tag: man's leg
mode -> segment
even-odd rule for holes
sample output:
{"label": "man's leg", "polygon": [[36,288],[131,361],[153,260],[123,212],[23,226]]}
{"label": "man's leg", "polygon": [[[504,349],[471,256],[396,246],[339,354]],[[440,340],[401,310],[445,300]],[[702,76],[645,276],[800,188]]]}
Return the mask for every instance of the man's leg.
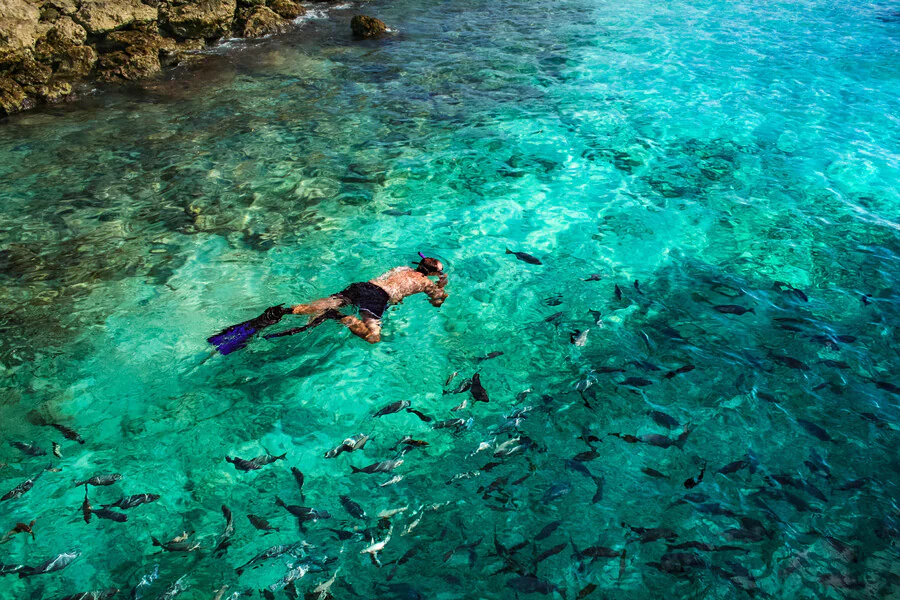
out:
{"label": "man's leg", "polygon": [[353,334],[365,340],[370,343],[376,343],[380,341],[381,321],[365,313],[362,313],[362,320],[354,316],[350,315],[343,317],[341,321]]}
{"label": "man's leg", "polygon": [[331,296],[325,298],[319,299],[309,303],[296,305],[291,307],[292,313],[296,315],[305,314],[310,316],[310,321],[330,309],[336,309],[341,308],[345,304],[343,299]]}

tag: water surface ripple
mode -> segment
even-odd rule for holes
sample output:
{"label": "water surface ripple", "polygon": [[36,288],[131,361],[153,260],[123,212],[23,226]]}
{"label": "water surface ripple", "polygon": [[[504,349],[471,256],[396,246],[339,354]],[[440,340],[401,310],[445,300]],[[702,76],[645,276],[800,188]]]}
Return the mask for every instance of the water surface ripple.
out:
{"label": "water surface ripple", "polygon": [[[240,44],[177,76],[12,118],[0,127],[0,494],[39,474],[30,492],[0,503],[1,530],[34,520],[34,536],[15,534],[0,543],[0,564],[35,566],[63,552],[81,553],[69,567],[47,575],[0,577],[0,597],[41,599],[118,586],[121,597],[167,598],[330,597],[315,588],[333,577],[333,598],[530,598],[543,594],[602,598],[892,598],[900,594],[897,442],[900,430],[897,344],[900,139],[900,16],[889,2],[650,0],[529,2],[519,0],[401,1],[364,6],[397,30],[387,41],[348,42],[349,7],[276,39]],[[259,340],[238,354],[210,357],[205,337],[272,304],[314,299],[413,259],[421,249],[449,265],[451,298],[437,311],[418,295],[387,313],[383,343],[370,347],[331,324],[276,343]],[[132,494],[158,493],[160,500],[126,510],[128,522],[82,518],[80,479],[121,472],[121,481],[88,489],[94,509]],[[404,434],[429,443],[408,452],[393,474],[352,474],[350,469],[397,457]],[[491,400],[452,411],[468,394],[443,394],[478,371]],[[275,497],[332,514],[301,529]],[[250,457],[288,454],[257,471],[239,472],[224,456]],[[326,460],[324,453],[360,432],[373,437],[363,449]],[[193,552],[161,552],[158,546],[187,531],[200,546]],[[404,398],[434,422],[404,412],[372,418],[378,408]],[[10,443],[59,444],[62,457],[29,455]],[[309,544],[235,572],[266,547]],[[214,552],[226,523],[222,505],[233,513],[235,533],[227,550]],[[342,494],[358,502],[369,518],[357,520],[340,502]],[[505,248],[536,255],[542,266],[517,261]],[[433,430],[435,422],[460,417],[465,427]],[[248,513],[270,521],[272,533],[251,527]],[[86,443],[68,440],[50,422],[74,429]],[[305,474],[302,497],[290,468]],[[363,550],[387,541],[375,559]],[[150,587],[131,590],[152,572]],[[386,521],[378,513],[404,508]]]}

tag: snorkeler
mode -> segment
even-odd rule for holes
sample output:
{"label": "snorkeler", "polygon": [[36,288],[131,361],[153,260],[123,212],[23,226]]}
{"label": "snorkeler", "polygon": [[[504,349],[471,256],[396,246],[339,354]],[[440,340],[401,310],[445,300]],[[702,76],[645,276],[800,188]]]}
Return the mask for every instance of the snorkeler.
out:
{"label": "snorkeler", "polygon": [[[263,329],[279,322],[284,315],[309,315],[307,325],[264,336],[269,339],[295,334],[315,327],[328,320],[337,320],[347,327],[353,334],[371,343],[380,342],[381,320],[387,306],[399,303],[408,296],[424,292],[433,306],[440,307],[448,296],[444,289],[448,281],[441,262],[418,253],[422,259],[415,269],[408,267],[397,267],[369,281],[353,283],[341,292],[309,303],[286,307],[282,305],[270,307],[259,317],[230,327],[206,340],[215,346],[221,354],[228,354],[245,346],[251,337]],[[359,316],[342,314],[339,309],[352,305],[359,311]],[[438,277],[437,283],[430,280],[432,276]]]}

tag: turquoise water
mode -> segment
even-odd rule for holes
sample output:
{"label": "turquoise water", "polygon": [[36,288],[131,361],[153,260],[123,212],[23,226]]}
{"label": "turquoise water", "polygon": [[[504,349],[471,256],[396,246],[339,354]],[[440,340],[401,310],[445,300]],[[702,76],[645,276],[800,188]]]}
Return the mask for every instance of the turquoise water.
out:
{"label": "turquoise water", "polygon": [[[35,540],[21,533],[0,545],[0,564],[34,566],[63,552],[81,553],[65,570],[26,578],[0,576],[2,598],[52,598],[118,586],[121,598],[158,565],[158,576],[142,597],[158,598],[180,577],[184,600],[260,596],[290,571],[303,564],[313,570],[294,583],[301,597],[332,576],[334,598],[530,598],[545,593],[593,598],[888,598],[900,596],[898,477],[897,277],[899,273],[900,18],[889,3],[648,1],[528,3],[511,0],[426,3],[403,1],[365,6],[398,31],[386,41],[349,43],[346,8],[277,39],[233,45],[203,65],[156,82],[18,116],[0,126],[0,274],[2,281],[0,494],[52,465],[23,496],[0,503],[0,530],[34,519]],[[448,265],[450,299],[438,310],[417,295],[387,314],[382,343],[371,347],[333,325],[224,356],[210,356],[206,337],[273,304],[315,299],[414,259],[420,249]],[[88,490],[94,508],[132,494],[159,493],[159,501],[127,510],[128,522],[81,518],[84,490],[72,481],[121,472],[121,482]],[[351,475],[351,468],[398,457],[393,445],[406,434],[431,444],[408,453],[393,474]],[[375,410],[402,398],[437,421],[459,417],[471,422],[456,434],[404,412],[373,419]],[[442,395],[478,370],[491,400],[451,412],[467,394]],[[302,541],[312,546],[237,574],[234,570],[266,548]],[[295,519],[274,503],[277,496],[333,515],[299,530]],[[669,545],[693,542],[739,549],[671,549],[627,528],[670,528]],[[267,453],[288,456],[255,472],[239,472],[223,458]],[[192,553],[159,553],[150,536],[165,542],[187,530],[201,546]],[[325,460],[324,453],[359,432],[374,438],[362,450]],[[60,444],[63,458],[27,456],[8,443]],[[689,431],[679,449],[608,436],[680,435]],[[225,554],[213,552],[225,525],[222,504],[234,514],[235,533]],[[574,556],[571,544],[610,547],[618,556],[595,560]],[[356,520],[341,506],[340,495],[353,497],[371,518]],[[266,534],[251,527],[246,514],[261,516],[281,530]],[[49,422],[74,428],[86,444],[65,440]],[[361,550],[387,539],[378,566]],[[537,267],[503,253],[507,247],[542,259]],[[581,456],[590,478],[565,461],[594,447],[596,455]],[[647,413],[660,410],[680,422],[671,431]],[[388,530],[375,515],[401,507]],[[720,304],[755,309],[743,315],[718,312]],[[290,467],[306,474],[302,500]],[[731,474],[716,471],[738,459],[747,464]],[[549,536],[534,540],[545,524],[562,521]],[[572,345],[571,333],[587,329],[586,344]],[[343,542],[329,529],[359,532]]]}

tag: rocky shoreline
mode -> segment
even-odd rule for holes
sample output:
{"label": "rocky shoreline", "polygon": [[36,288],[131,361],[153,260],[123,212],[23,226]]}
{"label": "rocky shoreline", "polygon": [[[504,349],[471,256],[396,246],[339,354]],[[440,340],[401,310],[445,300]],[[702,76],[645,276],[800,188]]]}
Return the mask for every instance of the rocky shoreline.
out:
{"label": "rocky shoreline", "polygon": [[[282,32],[289,28],[293,20],[305,14],[307,9],[296,0],[0,0],[0,118],[45,103],[53,103],[75,98],[74,85],[82,81],[96,80],[109,82],[139,80],[196,57],[202,49],[225,37],[259,37]],[[372,25],[358,27],[354,20],[353,34],[363,38]],[[330,0],[314,0],[326,5]]]}

